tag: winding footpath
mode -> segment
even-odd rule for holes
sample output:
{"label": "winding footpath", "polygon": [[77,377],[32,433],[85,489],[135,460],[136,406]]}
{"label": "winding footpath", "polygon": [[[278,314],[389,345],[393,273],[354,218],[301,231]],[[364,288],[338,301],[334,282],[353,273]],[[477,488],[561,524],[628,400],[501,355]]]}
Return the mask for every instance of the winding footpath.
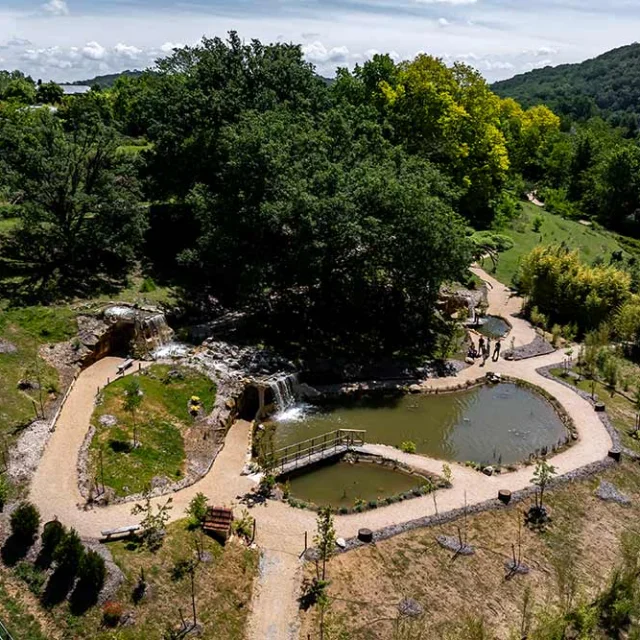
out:
{"label": "winding footpath", "polygon": [[[56,516],[66,525],[75,528],[81,536],[99,538],[101,531],[137,523],[139,518],[131,515],[132,502],[88,509],[78,489],[77,459],[94,410],[96,391],[114,378],[121,359],[108,357],[101,360],[81,373],[60,414],[30,487],[30,499],[38,506],[44,522]],[[248,633],[250,640],[292,640],[298,637],[298,614],[296,597],[300,588],[305,531],[312,539],[315,528],[315,514],[274,501],[252,508],[257,524],[256,542],[262,553],[259,576],[254,595]],[[543,388],[558,400],[575,422],[580,437],[572,446],[551,459],[560,475],[606,458],[612,444],[610,437],[590,404],[570,389],[537,373],[538,368],[558,363],[562,358],[558,352],[526,360],[489,362],[483,368],[477,363],[463,370],[454,378],[429,379],[422,383],[423,389],[443,389],[482,377],[489,371],[521,379]],[[251,424],[239,419],[229,430],[224,447],[207,475],[194,484],[173,494],[172,520],[182,518],[191,499],[199,492],[206,494],[212,504],[238,507],[240,498],[256,486],[253,479],[240,475],[250,451]],[[468,505],[472,506],[495,498],[499,489],[519,490],[530,486],[531,470],[526,468],[497,476],[486,476],[456,463],[449,463],[453,474],[452,488],[437,491],[437,507],[440,514]],[[435,514],[433,496],[424,496],[362,513],[334,517],[337,536],[347,538],[355,536],[362,526],[375,530]],[[489,285],[489,313],[507,318],[513,326],[504,344],[526,345],[537,335],[531,325],[517,316],[523,301],[478,267],[473,272]],[[433,473],[442,473],[442,461],[404,453],[386,445],[366,444],[363,449]],[[160,504],[167,498],[153,499]]]}

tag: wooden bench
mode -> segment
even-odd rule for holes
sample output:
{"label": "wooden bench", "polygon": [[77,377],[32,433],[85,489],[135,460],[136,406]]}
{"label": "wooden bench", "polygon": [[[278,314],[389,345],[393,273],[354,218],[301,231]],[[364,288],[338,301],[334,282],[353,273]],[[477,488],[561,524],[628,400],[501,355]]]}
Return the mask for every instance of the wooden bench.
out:
{"label": "wooden bench", "polygon": [[133,366],[134,362],[134,360],[130,358],[128,358],[120,365],[119,365],[117,370],[118,374],[119,375],[123,375],[125,371]]}
{"label": "wooden bench", "polygon": [[233,512],[231,509],[222,507],[215,508],[209,507],[203,523],[203,530],[207,533],[222,540],[224,542],[227,540],[231,532],[231,527],[233,520]]}
{"label": "wooden bench", "polygon": [[140,529],[140,525],[131,525],[118,528],[100,531],[102,535],[105,540],[111,540],[113,536],[131,535]]}

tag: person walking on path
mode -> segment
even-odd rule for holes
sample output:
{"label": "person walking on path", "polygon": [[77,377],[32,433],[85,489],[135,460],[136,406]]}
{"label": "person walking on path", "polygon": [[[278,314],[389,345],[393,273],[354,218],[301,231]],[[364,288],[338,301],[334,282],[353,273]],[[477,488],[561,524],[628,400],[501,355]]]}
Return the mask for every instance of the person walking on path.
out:
{"label": "person walking on path", "polygon": [[483,336],[480,336],[478,344],[478,351],[480,355],[484,354],[485,350],[485,340]]}
{"label": "person walking on path", "polygon": [[493,362],[497,362],[499,359],[501,347],[501,343],[500,339],[498,339],[495,345],[493,355],[493,359],[492,357]]}

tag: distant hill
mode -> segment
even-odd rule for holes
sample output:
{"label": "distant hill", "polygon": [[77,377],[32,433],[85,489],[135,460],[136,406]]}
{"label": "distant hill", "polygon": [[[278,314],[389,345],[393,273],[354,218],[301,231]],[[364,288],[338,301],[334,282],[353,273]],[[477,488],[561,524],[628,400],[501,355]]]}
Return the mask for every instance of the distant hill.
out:
{"label": "distant hill", "polygon": [[513,98],[526,107],[543,103],[561,115],[567,115],[578,120],[585,120],[598,114],[617,126],[624,126],[635,130],[640,114],[640,44],[634,43],[610,51],[597,57],[580,63],[541,68],[493,84],[492,89],[500,96]]}
{"label": "distant hill", "polygon": [[137,77],[143,74],[143,71],[137,70],[126,70],[119,73],[97,76],[93,78],[74,82],[68,84],[75,85],[93,86],[96,85],[103,89],[109,88],[113,86],[117,79],[123,76],[133,77]]}

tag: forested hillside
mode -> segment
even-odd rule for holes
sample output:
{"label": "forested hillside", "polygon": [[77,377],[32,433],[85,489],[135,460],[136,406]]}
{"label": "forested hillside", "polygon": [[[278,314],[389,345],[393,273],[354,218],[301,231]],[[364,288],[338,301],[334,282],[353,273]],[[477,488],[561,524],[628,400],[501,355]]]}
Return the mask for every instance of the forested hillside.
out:
{"label": "forested hillside", "polygon": [[141,75],[144,72],[137,70],[126,70],[119,73],[110,74],[95,76],[95,77],[70,83],[71,84],[81,86],[99,87],[102,89],[111,88],[120,77],[128,77],[135,78]]}
{"label": "forested hillside", "polygon": [[513,98],[526,107],[544,103],[557,113],[582,122],[598,114],[615,126],[621,126],[633,133],[637,130],[638,120],[640,113],[640,44],[635,43],[615,49],[595,58],[580,63],[541,68],[493,84],[492,89],[500,96]]}

